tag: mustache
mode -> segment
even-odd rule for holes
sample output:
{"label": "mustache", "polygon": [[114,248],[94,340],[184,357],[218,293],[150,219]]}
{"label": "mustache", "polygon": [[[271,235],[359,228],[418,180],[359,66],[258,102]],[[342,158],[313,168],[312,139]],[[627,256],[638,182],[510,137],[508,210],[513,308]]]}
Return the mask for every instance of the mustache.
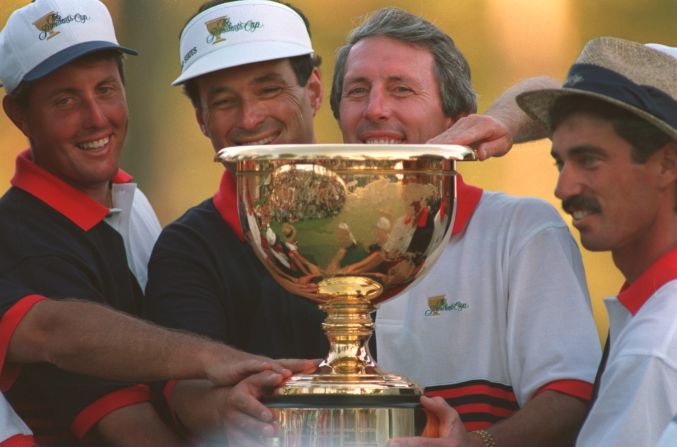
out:
{"label": "mustache", "polygon": [[562,201],[562,207],[564,211],[570,214],[575,210],[585,210],[596,213],[601,212],[601,207],[598,201],[592,197],[580,196],[573,196]]}

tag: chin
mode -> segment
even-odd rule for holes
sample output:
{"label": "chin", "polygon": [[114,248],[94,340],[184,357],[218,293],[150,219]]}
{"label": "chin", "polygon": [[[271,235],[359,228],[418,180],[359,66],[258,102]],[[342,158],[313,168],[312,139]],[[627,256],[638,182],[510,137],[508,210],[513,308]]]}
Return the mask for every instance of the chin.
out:
{"label": "chin", "polygon": [[586,249],[590,251],[596,252],[601,251],[608,251],[613,249],[615,247],[609,241],[597,239],[593,237],[587,237],[581,234],[580,238],[582,246]]}

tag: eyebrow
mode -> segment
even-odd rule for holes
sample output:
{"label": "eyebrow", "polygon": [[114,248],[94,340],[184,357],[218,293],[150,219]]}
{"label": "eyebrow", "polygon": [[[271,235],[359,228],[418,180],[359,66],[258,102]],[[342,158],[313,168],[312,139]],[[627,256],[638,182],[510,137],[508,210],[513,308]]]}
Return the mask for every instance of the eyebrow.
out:
{"label": "eyebrow", "polygon": [[254,84],[258,84],[271,81],[282,80],[283,78],[280,74],[276,73],[269,73],[255,78],[251,83]]}
{"label": "eyebrow", "polygon": [[[261,84],[267,82],[284,79],[281,75],[276,73],[269,73],[260,76],[253,79],[250,83],[254,85]],[[233,92],[236,90],[226,85],[219,85],[212,88],[207,92],[208,96],[212,96],[217,95],[221,93],[226,93]]]}
{"label": "eyebrow", "polygon": [[[82,90],[76,86],[66,86],[64,87],[58,88],[53,91],[49,92],[48,97],[53,97],[63,93],[70,94],[76,94]],[[111,76],[107,77],[96,83],[95,87],[101,86],[101,85],[113,82],[122,85],[115,76]]]}
{"label": "eyebrow", "polygon": [[[581,146],[576,146],[570,149],[565,154],[570,157],[589,153],[602,154],[603,152],[599,147],[590,145],[579,145]],[[560,159],[561,157],[557,154],[554,145],[551,149],[550,154],[554,159]]]}

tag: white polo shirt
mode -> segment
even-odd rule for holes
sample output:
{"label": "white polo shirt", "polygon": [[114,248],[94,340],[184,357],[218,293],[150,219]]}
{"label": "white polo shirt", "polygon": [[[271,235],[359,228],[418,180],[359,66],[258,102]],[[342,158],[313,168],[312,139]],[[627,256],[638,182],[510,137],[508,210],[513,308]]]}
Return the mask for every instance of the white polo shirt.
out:
{"label": "white polo shirt", "polygon": [[161,227],[154,211],[147,198],[135,183],[113,183],[112,188],[113,205],[104,221],[111,226],[122,236],[130,270],[135,276],[142,290],[144,290],[147,282],[147,266],[154,245],[161,231]]}
{"label": "white polo shirt", "polygon": [[[554,208],[541,200],[511,197],[500,193],[486,192],[460,184],[456,231],[441,257],[424,278],[402,295],[382,304],[376,318],[377,355],[380,366],[393,373],[406,375],[426,388],[426,394],[443,396],[460,414],[468,430],[483,428],[514,413],[540,390],[551,389],[586,399],[590,398],[593,382],[600,357],[599,339],[592,314],[579,250],[566,225]],[[463,202],[474,189],[479,201],[475,208]]]}
{"label": "white polo shirt", "polygon": [[576,445],[582,447],[593,447],[597,446],[614,447],[654,446],[670,421],[677,412],[677,249],[673,249],[645,272],[631,285],[625,286],[617,298],[608,298],[605,302],[609,316],[610,336],[610,349],[607,363],[600,382],[599,394],[578,437]]}
{"label": "white polo shirt", "polygon": [[32,436],[32,432],[24,422],[17,415],[1,393],[0,394],[0,447],[29,446],[35,445]]}

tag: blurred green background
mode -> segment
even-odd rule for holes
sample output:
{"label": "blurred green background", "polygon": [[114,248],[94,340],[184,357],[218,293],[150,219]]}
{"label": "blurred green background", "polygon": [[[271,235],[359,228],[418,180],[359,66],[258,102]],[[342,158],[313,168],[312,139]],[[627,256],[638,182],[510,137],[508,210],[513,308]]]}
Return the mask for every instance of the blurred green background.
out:
{"label": "blurred green background", "polygon": [[[310,20],[315,50],[324,58],[322,66],[325,102],[314,123],[319,143],[340,142],[340,136],[327,101],[333,67],[334,51],[363,15],[379,7],[397,6],[426,17],[452,36],[472,67],[474,84],[482,111],[506,88],[524,78],[536,75],[549,75],[561,80],[586,40],[602,35],[611,35],[642,42],[658,42],[677,47],[677,0],[389,0],[296,0],[291,3],[301,8]],[[122,167],[133,174],[153,204],[163,225],[172,221],[188,208],[215,192],[222,167],[212,161],[213,151],[209,142],[199,131],[189,101],[170,84],[179,73],[178,36],[187,19],[197,10],[202,0],[104,0],[114,17],[119,42],[140,51],[140,56],[129,58],[127,64],[127,86],[131,120]],[[519,145],[509,156],[480,163],[466,163],[459,167],[466,180],[488,189],[543,198],[559,208],[559,203],[552,194],[557,174],[549,155],[549,141]],[[622,282],[608,255],[582,250],[600,335],[606,333],[607,321],[601,298],[616,293]],[[0,190],[5,190],[13,172],[15,155],[27,146],[26,140],[4,115],[0,113]],[[29,2],[25,0],[0,0],[0,22],[3,26],[12,11]]]}

